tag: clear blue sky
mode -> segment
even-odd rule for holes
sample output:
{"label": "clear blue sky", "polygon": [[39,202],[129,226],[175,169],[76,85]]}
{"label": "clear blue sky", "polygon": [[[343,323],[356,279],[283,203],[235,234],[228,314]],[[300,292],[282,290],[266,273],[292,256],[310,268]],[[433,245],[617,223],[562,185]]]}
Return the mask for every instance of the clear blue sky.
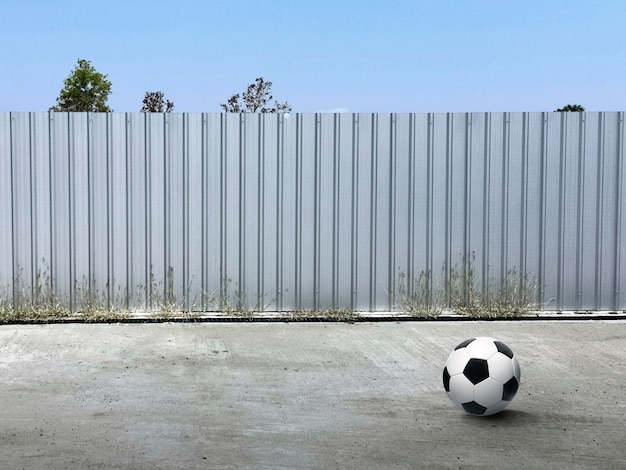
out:
{"label": "clear blue sky", "polygon": [[122,0],[0,0],[1,35],[0,44],[0,111],[44,111],[54,104],[64,82],[79,58],[88,60],[113,83],[109,104],[115,111],[139,111],[145,91],[162,90],[178,112],[221,112],[219,105],[260,76],[272,82],[275,99],[291,103],[294,112],[401,112],[552,111],[565,104],[582,104],[590,111],[626,111],[626,0],[488,0],[482,1],[358,0]]}

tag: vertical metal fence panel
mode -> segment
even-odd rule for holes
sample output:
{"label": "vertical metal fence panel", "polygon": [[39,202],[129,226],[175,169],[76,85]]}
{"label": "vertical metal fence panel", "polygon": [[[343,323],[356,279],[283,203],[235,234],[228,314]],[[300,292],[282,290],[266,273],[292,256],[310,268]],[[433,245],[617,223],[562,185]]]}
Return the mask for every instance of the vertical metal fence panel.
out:
{"label": "vertical metal fence panel", "polygon": [[32,113],[30,117],[30,125],[31,156],[30,171],[31,205],[32,251],[29,255],[32,273],[31,285],[34,289],[33,295],[41,297],[45,286],[49,278],[50,245],[50,204],[49,151],[48,144],[49,140],[47,115],[40,113]]}
{"label": "vertical metal fence panel", "polygon": [[389,276],[388,288],[392,294],[389,308],[392,309],[401,303],[402,299],[400,272],[405,273],[409,270],[408,264],[411,258],[409,241],[412,237],[408,209],[412,204],[412,177],[411,173],[412,163],[415,158],[412,144],[413,131],[412,126],[413,122],[412,115],[404,114],[392,114],[391,119],[392,130],[390,146],[392,157],[390,168],[390,190],[391,220],[389,230]]}
{"label": "vertical metal fence panel", "polygon": [[185,294],[182,302],[186,310],[206,309],[202,293],[203,267],[202,245],[203,239],[203,198],[204,170],[203,165],[206,158],[204,151],[203,141],[204,115],[195,113],[186,115],[185,142],[186,153],[184,175],[185,218],[183,227],[185,231],[185,246],[182,257],[185,261],[185,269],[183,285]]}
{"label": "vertical metal fence panel", "polygon": [[296,263],[294,267],[296,274],[296,300],[298,309],[308,308],[316,308],[319,300],[319,274],[318,270],[319,254],[319,205],[320,141],[321,115],[301,115],[299,121],[300,127],[298,135],[296,153],[297,168],[296,179],[298,183],[296,198]]}
{"label": "vertical metal fence panel", "polygon": [[[167,139],[165,115],[159,114],[147,114],[143,115],[130,115],[130,129],[138,134],[137,144],[131,145],[127,157],[129,192],[133,197],[128,199],[129,223],[134,225],[131,232],[135,240],[129,241],[131,247],[141,252],[143,247],[144,252],[139,257],[143,262],[138,264],[135,285],[142,285],[146,287],[148,305],[152,307],[166,296],[165,288],[167,273],[167,220],[166,213],[168,193],[166,161],[168,143]],[[136,182],[137,190],[133,190]],[[145,132],[142,140],[140,136]],[[144,220],[143,224],[139,221]]]}
{"label": "vertical metal fence panel", "polygon": [[278,291],[276,295],[277,299],[277,309],[282,310],[294,310],[299,308],[297,296],[297,261],[298,248],[297,231],[299,226],[298,217],[299,198],[298,193],[301,183],[299,176],[299,164],[297,151],[299,140],[300,119],[298,115],[290,115],[282,118],[281,134],[279,141],[279,148],[276,155],[277,163],[277,194],[278,200],[276,205],[277,219],[277,238],[276,242],[277,260],[277,268],[276,279]]}
{"label": "vertical metal fence panel", "polygon": [[579,195],[582,190],[580,183],[581,179],[580,170],[580,136],[582,120],[582,113],[564,113],[561,133],[563,161],[561,170],[563,174],[562,179],[563,183],[560,196],[563,201],[561,211],[562,220],[559,241],[559,258],[561,263],[562,277],[561,293],[562,303],[567,299],[577,299],[579,290],[577,284],[577,262],[580,245],[578,237],[578,213]]}
{"label": "vertical metal fence panel", "polygon": [[34,295],[39,295],[41,289],[37,290],[37,285],[41,286],[43,281],[42,277],[44,260],[49,257],[49,242],[45,243],[50,239],[49,230],[50,226],[49,205],[48,199],[49,189],[49,178],[45,178],[49,172],[48,166],[49,162],[47,143],[47,123],[40,114],[32,113],[30,117],[30,128],[29,132],[31,144],[30,187],[32,188],[31,201],[31,211],[32,247],[30,255],[33,276],[31,285],[35,286]]}
{"label": "vertical metal fence panel", "polygon": [[465,140],[465,173],[463,177],[463,195],[462,200],[464,221],[462,239],[462,252],[476,255],[473,268],[478,279],[482,278],[486,266],[482,244],[485,222],[483,216],[483,211],[485,184],[485,154],[484,150],[485,128],[485,113],[475,113],[467,115],[465,125],[466,129]]}
{"label": "vertical metal fence panel", "polygon": [[278,190],[279,186],[277,172],[278,164],[279,134],[279,126],[283,116],[277,115],[266,119],[259,118],[258,122],[259,128],[255,145],[256,156],[251,163],[254,167],[256,178],[255,191],[249,195],[251,208],[254,212],[256,231],[252,230],[252,242],[254,261],[254,268],[248,270],[248,282],[250,289],[249,304],[256,309],[271,308],[278,309],[277,294],[278,296],[277,272],[278,264],[277,260],[278,218],[277,202],[279,201]]}
{"label": "vertical metal fence panel", "polygon": [[442,266],[442,281],[444,285],[450,282],[451,269],[453,261],[451,256],[449,240],[450,236],[449,222],[450,216],[450,202],[448,194],[452,183],[450,179],[448,152],[448,125],[449,117],[444,114],[433,114],[431,125],[432,146],[430,159],[432,163],[432,199],[426,203],[431,206],[432,222],[430,229],[430,235],[432,242],[433,264],[435,268]]}
{"label": "vertical metal fence panel", "polygon": [[391,191],[394,183],[391,179],[394,177],[393,170],[396,156],[391,144],[392,138],[395,131],[395,123],[392,119],[392,115],[386,114],[378,114],[373,118],[375,137],[372,151],[375,161],[375,167],[371,178],[375,181],[375,191],[372,195],[374,202],[371,215],[373,238],[372,254],[373,274],[371,278],[371,288],[374,292],[373,310],[380,308],[385,310],[391,307],[390,302],[393,298],[393,293],[390,288],[391,284],[391,255],[392,245],[391,232],[393,228],[393,221],[394,209]]}
{"label": "vertical metal fence panel", "polygon": [[503,246],[501,248],[501,257],[500,268],[496,275],[498,282],[497,288],[505,288],[507,276],[514,270],[519,267],[518,247],[520,242],[519,236],[520,232],[520,190],[521,181],[520,177],[521,171],[521,145],[517,135],[522,123],[515,120],[515,115],[505,112],[503,116],[502,145],[502,166],[501,170],[502,192],[502,213],[506,215],[502,223]]}
{"label": "vertical metal fence panel", "polygon": [[164,184],[167,196],[164,200],[165,224],[165,241],[165,286],[164,293],[166,302],[181,301],[185,296],[185,256],[186,239],[185,227],[186,211],[185,202],[186,182],[185,178],[186,152],[185,132],[186,128],[186,114],[165,114],[166,151],[164,164],[165,178]]}
{"label": "vertical metal fence panel", "polygon": [[[72,305],[73,295],[73,274],[70,256],[71,245],[70,190],[71,186],[69,176],[69,116],[65,114],[49,114],[50,143],[51,221],[52,226],[51,241],[50,273],[54,290],[58,298],[66,304]],[[16,155],[15,158],[24,158]]]}
{"label": "vertical metal fence panel", "polygon": [[599,170],[598,147],[599,143],[598,134],[599,122],[602,115],[586,113],[581,123],[582,128],[579,155],[580,176],[578,185],[579,189],[578,198],[578,213],[579,217],[577,230],[580,244],[577,256],[577,285],[578,286],[576,309],[594,309],[598,308],[595,277],[596,273],[596,252],[598,228],[596,224],[596,217],[598,202],[598,181]]}
{"label": "vertical metal fence panel", "polygon": [[388,310],[397,308],[425,274],[450,297],[452,281],[483,292],[506,287],[512,275],[525,275],[539,286],[537,304],[550,310],[626,309],[622,286],[626,265],[624,113],[326,114],[282,114],[0,113],[0,302],[5,306],[34,301],[49,287],[63,304],[76,311],[97,305],[142,309],[177,308],[188,310],[238,308],[281,310],[322,309]]}
{"label": "vertical metal fence panel", "polygon": [[12,219],[13,257],[12,268],[14,280],[14,291],[19,295],[28,299],[31,295],[31,287],[34,276],[33,263],[31,256],[33,236],[33,200],[31,174],[31,168],[33,161],[31,138],[30,113],[13,113],[11,121],[11,178],[10,183],[12,190]]}
{"label": "vertical metal fence panel", "polygon": [[538,302],[543,302],[544,290],[544,282],[541,269],[543,262],[543,192],[544,186],[543,157],[544,141],[543,143],[544,116],[542,113],[524,114],[526,127],[523,142],[525,146],[524,158],[525,162],[525,168],[522,176],[525,180],[526,198],[524,202],[524,215],[526,222],[523,235],[524,243],[520,248],[523,252],[523,263],[520,267],[523,273],[532,273],[536,278],[538,293]]}
{"label": "vertical metal fence panel", "polygon": [[618,178],[617,179],[616,204],[615,208],[617,216],[615,232],[616,241],[616,250],[615,271],[613,280],[616,292],[614,303],[615,307],[624,305],[626,302],[626,288],[622,287],[626,279],[626,214],[623,212],[626,205],[626,188],[624,187],[626,183],[626,123],[624,122],[625,112],[620,112],[617,117],[618,122],[616,131],[617,149],[616,153]]}
{"label": "vertical metal fence panel", "polygon": [[616,283],[618,276],[616,269],[616,263],[620,256],[618,249],[620,245],[618,237],[619,233],[618,227],[619,215],[623,208],[619,206],[619,197],[621,180],[619,172],[621,156],[619,150],[619,123],[620,115],[615,113],[605,115],[602,177],[603,181],[602,204],[601,212],[603,221],[602,234],[601,277],[603,281],[600,293],[600,308],[612,308],[616,301],[619,287]]}
{"label": "vertical metal fence panel", "polygon": [[149,272],[150,268],[150,253],[152,249],[153,238],[148,227],[150,210],[147,203],[150,191],[148,166],[157,164],[149,156],[149,132],[146,120],[147,115],[133,114],[125,114],[124,119],[124,129],[125,143],[124,148],[118,148],[117,160],[116,173],[113,178],[116,195],[116,204],[120,217],[116,219],[124,229],[123,233],[118,234],[123,236],[123,244],[116,248],[121,256],[124,251],[127,258],[124,276],[127,281],[126,286],[133,301],[145,305],[148,301],[150,290]]}
{"label": "vertical metal fence panel", "polygon": [[109,278],[109,260],[112,255],[108,241],[110,237],[109,226],[110,218],[109,179],[108,181],[110,156],[109,141],[110,130],[109,126],[110,114],[90,113],[88,119],[89,146],[88,155],[89,215],[89,249],[90,253],[89,268],[89,285],[100,297],[101,303],[108,304],[111,292]]}
{"label": "vertical metal fence panel", "polygon": [[244,121],[245,132],[242,136],[241,168],[239,178],[240,197],[239,218],[240,230],[238,246],[240,260],[239,265],[239,300],[247,306],[257,307],[258,299],[258,292],[259,286],[257,282],[259,276],[260,260],[260,238],[262,234],[262,221],[261,216],[263,205],[264,182],[261,177],[263,173],[261,165],[264,161],[265,142],[263,132],[263,121],[260,114]]}
{"label": "vertical metal fence panel", "polygon": [[[138,295],[129,281],[128,272],[129,266],[137,264],[137,258],[129,256],[129,249],[127,237],[128,229],[127,205],[126,200],[128,192],[126,173],[127,163],[127,144],[128,140],[127,127],[127,115],[122,113],[109,114],[109,133],[107,137],[108,147],[108,163],[106,176],[108,192],[108,239],[106,244],[109,255],[108,262],[108,274],[109,294],[108,303],[112,306],[123,308],[135,307],[138,302],[145,303],[145,292],[141,292],[141,298],[135,299]],[[145,256],[145,239],[143,244]],[[131,303],[131,297],[135,297]]]}
{"label": "vertical metal fence panel", "polygon": [[89,165],[91,156],[89,152],[90,143],[88,113],[69,113],[69,152],[70,196],[70,255],[72,276],[71,280],[74,290],[74,308],[84,308],[85,302],[89,301],[91,282],[91,276],[90,267],[92,263],[93,247],[90,243],[91,231],[95,229],[90,224],[90,209],[93,203],[93,196],[90,184]]}
{"label": "vertical metal fence panel", "polygon": [[336,140],[333,151],[335,156],[334,165],[334,188],[335,198],[333,207],[335,224],[333,236],[335,241],[335,247],[333,253],[334,262],[332,304],[332,308],[353,308],[353,295],[354,273],[352,269],[352,260],[355,250],[353,210],[355,202],[353,167],[354,168],[353,150],[354,134],[353,116],[349,114],[335,114],[333,118],[336,131]]}
{"label": "vertical metal fence panel", "polygon": [[200,294],[204,308],[210,308],[214,298],[219,297],[221,285],[221,196],[221,154],[222,144],[221,140],[223,115],[214,114],[202,114],[202,180],[199,192],[190,192],[192,198],[201,197],[201,242],[200,253],[191,255],[199,257],[202,265],[201,284],[202,288]]}
{"label": "vertical metal fence panel", "polygon": [[317,188],[318,194],[316,208],[316,226],[317,235],[315,243],[316,259],[315,275],[316,279],[316,302],[318,306],[322,306],[322,299],[324,304],[332,307],[335,281],[337,273],[336,266],[336,255],[334,251],[337,247],[337,240],[334,232],[339,224],[336,216],[337,184],[336,159],[340,157],[335,152],[335,145],[338,137],[334,116],[330,114],[323,114],[318,117],[320,121],[319,130],[319,159],[317,180],[319,181]]}
{"label": "vertical metal fence panel", "polygon": [[544,214],[543,231],[543,264],[540,268],[544,278],[552,281],[545,283],[545,291],[543,301],[547,304],[554,304],[555,308],[560,309],[561,305],[560,290],[561,282],[561,260],[559,256],[559,244],[561,233],[561,214],[562,206],[561,189],[563,185],[561,167],[563,160],[561,152],[561,114],[545,114],[546,120],[544,130],[543,187],[542,210]]}
{"label": "vertical metal fence panel", "polygon": [[241,285],[240,272],[240,257],[243,255],[239,248],[241,232],[241,194],[246,189],[239,186],[246,181],[241,167],[245,140],[245,119],[243,115],[232,114],[224,116],[224,121],[222,129],[223,137],[221,160],[222,168],[221,167],[222,180],[220,197],[222,202],[221,211],[221,265],[222,287],[223,291],[234,296],[232,300],[235,304],[239,302]]}
{"label": "vertical metal fence panel", "polygon": [[452,263],[462,257],[467,255],[465,243],[465,231],[470,221],[466,219],[467,183],[470,155],[468,155],[467,138],[468,114],[456,114],[451,116],[448,126],[447,147],[447,155],[449,178],[449,184],[447,195],[449,210],[447,223],[448,227],[449,247]]}
{"label": "vertical metal fence panel", "polygon": [[7,307],[12,306],[13,300],[13,229],[12,200],[13,196],[12,183],[12,151],[11,147],[12,133],[12,114],[4,111],[0,114],[0,124],[1,134],[0,143],[0,268],[0,294],[3,298],[0,301]]}
{"label": "vertical metal fence panel", "polygon": [[430,140],[429,129],[430,115],[424,114],[422,115],[410,115],[410,120],[408,124],[408,141],[409,149],[407,157],[406,175],[407,179],[407,204],[405,211],[407,230],[407,257],[405,261],[406,270],[398,269],[397,274],[402,277],[407,296],[413,292],[413,285],[407,285],[406,279],[419,279],[420,273],[430,273],[434,278],[436,284],[440,275],[440,269],[433,270],[431,263],[432,256],[430,246],[430,205],[431,179],[430,174],[431,166],[429,148]]}
{"label": "vertical metal fence panel", "polygon": [[486,239],[485,253],[482,257],[485,269],[481,269],[483,286],[486,290],[485,284],[492,278],[500,279],[501,273],[505,268],[505,261],[502,256],[506,246],[506,223],[508,216],[504,206],[506,194],[506,182],[503,177],[506,166],[504,165],[505,131],[505,116],[500,113],[489,115],[488,125],[488,136],[486,144],[487,155],[485,173],[487,181],[485,192],[483,196],[484,200]]}
{"label": "vertical metal fence panel", "polygon": [[353,273],[354,308],[367,311],[372,309],[374,291],[371,287],[372,265],[372,228],[371,217],[373,200],[371,195],[375,189],[375,179],[373,182],[371,176],[374,166],[371,143],[373,139],[372,124],[372,115],[364,114],[356,114],[354,146],[355,145],[353,160],[355,167],[354,171],[355,197],[353,216],[354,250]]}

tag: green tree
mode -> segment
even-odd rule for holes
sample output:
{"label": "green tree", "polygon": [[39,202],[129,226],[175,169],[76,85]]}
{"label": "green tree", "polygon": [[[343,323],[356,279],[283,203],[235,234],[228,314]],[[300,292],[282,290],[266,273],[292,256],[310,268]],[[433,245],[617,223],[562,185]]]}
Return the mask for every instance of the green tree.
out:
{"label": "green tree", "polygon": [[106,104],[108,97],[111,92],[111,82],[107,80],[107,76],[97,72],[88,60],[79,59],[75,68],[64,82],[64,87],[61,91],[58,97],[56,106],[51,107],[50,110],[55,111],[86,112],[109,112],[113,111]]}
{"label": "green tree", "polygon": [[261,77],[255,79],[255,83],[249,85],[247,89],[242,95],[238,94],[232,95],[226,103],[220,105],[226,112],[235,113],[273,113],[290,112],[292,108],[287,102],[283,103],[274,102],[274,106],[270,108],[266,107],[267,103],[274,99],[271,93],[272,82],[266,81]]}
{"label": "green tree", "polygon": [[151,112],[160,113],[164,112],[168,113],[172,111],[174,107],[174,103],[168,100],[164,101],[164,93],[160,91],[155,92],[146,92],[143,102],[143,107],[141,108],[141,112]]}
{"label": "green tree", "polygon": [[581,105],[577,104],[569,104],[565,106],[556,110],[556,112],[584,112],[585,108]]}

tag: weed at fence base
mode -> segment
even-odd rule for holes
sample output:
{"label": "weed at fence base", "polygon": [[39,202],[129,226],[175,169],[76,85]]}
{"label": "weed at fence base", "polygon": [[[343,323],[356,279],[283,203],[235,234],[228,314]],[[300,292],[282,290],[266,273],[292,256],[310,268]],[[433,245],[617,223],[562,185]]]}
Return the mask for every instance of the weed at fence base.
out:
{"label": "weed at fence base", "polygon": [[474,318],[484,318],[488,319],[503,318],[517,318],[539,309],[536,301],[539,286],[536,278],[528,273],[522,273],[515,267],[508,270],[504,279],[498,280],[491,278],[482,283],[476,276],[474,265],[475,254],[473,252],[471,258],[464,258],[462,269],[451,269],[448,292],[450,297],[450,307],[455,311]]}
{"label": "weed at fence base", "polygon": [[[220,281],[219,296],[202,291],[196,298],[190,298],[191,284],[177,290],[173,270],[171,266],[167,271],[165,282],[157,282],[151,268],[149,282],[146,287],[139,285],[130,291],[107,283],[100,289],[94,279],[83,278],[74,284],[73,310],[69,308],[56,296],[49,270],[38,271],[33,288],[25,286],[19,273],[10,288],[0,288],[0,323],[7,323],[28,321],[47,322],[72,319],[88,322],[123,321],[130,318],[164,321],[171,319],[192,321],[204,317],[253,319],[259,317],[268,317],[290,321],[318,319],[341,321],[352,321],[369,315],[360,313],[347,308],[322,308],[268,313],[270,306],[276,302],[276,297],[266,301],[266,294],[257,297],[254,307],[249,307],[243,292],[227,276]],[[406,274],[400,270],[396,283],[397,289],[390,297],[394,300],[393,312],[387,312],[387,316],[433,319],[455,313],[474,318],[516,318],[537,310],[535,302],[538,287],[536,279],[513,268],[508,271],[505,279],[497,282],[493,279],[481,283],[476,279],[473,256],[448,271],[443,267],[441,277],[437,278],[428,270],[421,271],[415,279],[409,280]]]}
{"label": "weed at fence base", "polygon": [[435,280],[433,278],[431,271],[421,271],[417,279],[410,283],[407,280],[406,274],[400,270],[398,284],[398,301],[395,307],[398,310],[414,317],[431,318],[435,318],[441,315],[444,309],[443,292],[434,287]]}

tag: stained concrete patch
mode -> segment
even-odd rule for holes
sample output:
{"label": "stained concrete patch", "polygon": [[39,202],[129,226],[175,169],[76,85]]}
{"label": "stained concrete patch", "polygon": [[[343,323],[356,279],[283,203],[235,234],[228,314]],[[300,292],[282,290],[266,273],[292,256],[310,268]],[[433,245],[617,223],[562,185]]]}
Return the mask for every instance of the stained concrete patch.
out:
{"label": "stained concrete patch", "polygon": [[[122,468],[127,469],[230,468],[626,468],[626,449],[622,442],[626,431],[626,327],[625,321],[560,321],[538,322],[301,323],[189,324],[32,325],[0,327],[0,460],[5,468]],[[464,414],[450,403],[441,385],[442,368],[449,353],[461,340],[476,336],[491,336],[502,340],[517,353],[522,369],[522,385],[513,403],[503,413],[485,419]]]}

